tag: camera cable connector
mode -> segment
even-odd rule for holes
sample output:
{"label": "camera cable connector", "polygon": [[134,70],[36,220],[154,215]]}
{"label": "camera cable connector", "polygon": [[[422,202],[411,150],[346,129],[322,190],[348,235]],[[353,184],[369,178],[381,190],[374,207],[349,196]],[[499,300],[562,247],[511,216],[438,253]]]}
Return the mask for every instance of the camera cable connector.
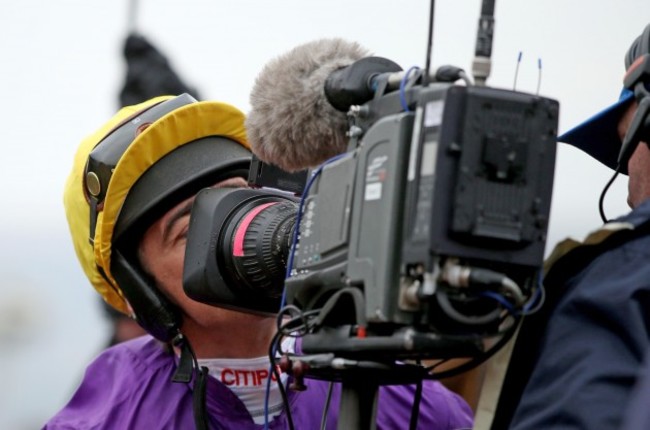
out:
{"label": "camera cable connector", "polygon": [[441,278],[451,286],[458,287],[476,287],[497,288],[505,295],[511,297],[514,301],[517,307],[521,307],[525,303],[526,299],[518,284],[504,274],[487,269],[460,265],[456,260],[450,259],[445,264],[441,273]]}
{"label": "camera cable connector", "polygon": [[403,277],[400,281],[399,308],[406,311],[415,311],[420,310],[422,305],[432,298],[437,293],[437,286],[436,279],[440,271],[436,264],[432,273],[426,272],[422,269],[415,273]]}

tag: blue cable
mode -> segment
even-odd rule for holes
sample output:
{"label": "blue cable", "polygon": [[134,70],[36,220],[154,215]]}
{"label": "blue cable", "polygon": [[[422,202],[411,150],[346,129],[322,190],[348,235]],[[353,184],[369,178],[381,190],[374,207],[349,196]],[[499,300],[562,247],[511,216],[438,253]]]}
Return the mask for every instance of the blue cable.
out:
{"label": "blue cable", "polygon": [[400,83],[400,87],[399,92],[400,100],[402,107],[406,112],[411,112],[406,101],[405,94],[406,86],[411,73],[416,70],[419,70],[419,67],[413,66],[408,69],[406,73],[402,79]]}
{"label": "blue cable", "polygon": [[538,287],[535,291],[533,297],[525,304],[520,312],[501,294],[491,291],[485,291],[478,294],[481,296],[490,298],[498,302],[513,315],[520,315],[525,316],[537,310],[536,308],[541,305],[543,302],[542,298],[545,292],[542,282],[542,276],[540,272],[538,279]]}
{"label": "blue cable", "polygon": [[524,305],[523,310],[523,314],[525,315],[536,312],[543,303],[544,302],[545,290],[543,283],[543,277],[540,271],[538,278],[538,287],[535,292],[534,296]]}
{"label": "blue cable", "polygon": [[512,314],[516,314],[516,310],[510,302],[503,296],[499,294],[492,291],[483,291],[478,295],[490,298],[498,302]]}

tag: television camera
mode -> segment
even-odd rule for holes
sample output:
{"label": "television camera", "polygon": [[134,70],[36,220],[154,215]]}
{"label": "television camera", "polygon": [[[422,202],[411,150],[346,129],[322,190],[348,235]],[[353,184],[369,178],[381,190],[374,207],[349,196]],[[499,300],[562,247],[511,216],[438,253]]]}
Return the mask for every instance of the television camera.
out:
{"label": "television camera", "polygon": [[[184,271],[184,288],[191,298],[206,303],[248,312],[279,315],[278,339],[270,353],[284,355],[280,365],[299,379],[304,376],[341,381],[348,385],[355,422],[370,425],[374,393],[378,384],[413,382],[432,375],[428,369],[410,363],[425,359],[469,358],[469,362],[449,372],[434,373],[435,378],[461,372],[487,359],[511,338],[523,316],[535,311],[544,300],[539,280],[548,226],[554,172],[559,105],[555,100],[522,92],[483,86],[489,72],[494,2],[483,2],[475,60],[474,84],[460,68],[445,66],[430,74],[429,67],[404,71],[392,61],[377,57],[365,57],[329,75],[323,86],[328,103],[348,116],[348,150],[311,170],[290,174],[255,159],[250,168],[251,189],[207,189],[198,194],[192,211]],[[281,336],[301,336],[300,353],[288,355],[278,350]]]}

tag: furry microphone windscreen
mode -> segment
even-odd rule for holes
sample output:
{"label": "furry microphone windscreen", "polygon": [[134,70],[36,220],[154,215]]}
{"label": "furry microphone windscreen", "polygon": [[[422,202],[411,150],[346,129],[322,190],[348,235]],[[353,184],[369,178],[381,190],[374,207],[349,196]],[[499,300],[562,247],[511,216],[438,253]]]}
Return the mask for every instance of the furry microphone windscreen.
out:
{"label": "furry microphone windscreen", "polygon": [[331,106],[325,95],[325,81],[331,73],[369,55],[368,51],[357,43],[338,38],[318,40],[301,45],[269,62],[258,75],[250,96],[251,111],[248,115],[245,123],[252,150],[260,159],[290,172],[316,166],[347,149],[346,131],[348,126],[346,114]]}

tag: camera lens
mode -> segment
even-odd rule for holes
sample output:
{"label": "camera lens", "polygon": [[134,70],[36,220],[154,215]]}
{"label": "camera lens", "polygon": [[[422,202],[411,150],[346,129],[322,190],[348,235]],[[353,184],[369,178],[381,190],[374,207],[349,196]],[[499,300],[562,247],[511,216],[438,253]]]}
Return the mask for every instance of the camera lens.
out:
{"label": "camera lens", "polygon": [[283,199],[266,197],[252,201],[237,210],[228,224],[235,228],[226,228],[220,240],[221,252],[216,252],[219,266],[226,268],[239,288],[247,288],[258,297],[280,298],[283,290],[288,257],[292,241],[298,207],[297,203]]}

